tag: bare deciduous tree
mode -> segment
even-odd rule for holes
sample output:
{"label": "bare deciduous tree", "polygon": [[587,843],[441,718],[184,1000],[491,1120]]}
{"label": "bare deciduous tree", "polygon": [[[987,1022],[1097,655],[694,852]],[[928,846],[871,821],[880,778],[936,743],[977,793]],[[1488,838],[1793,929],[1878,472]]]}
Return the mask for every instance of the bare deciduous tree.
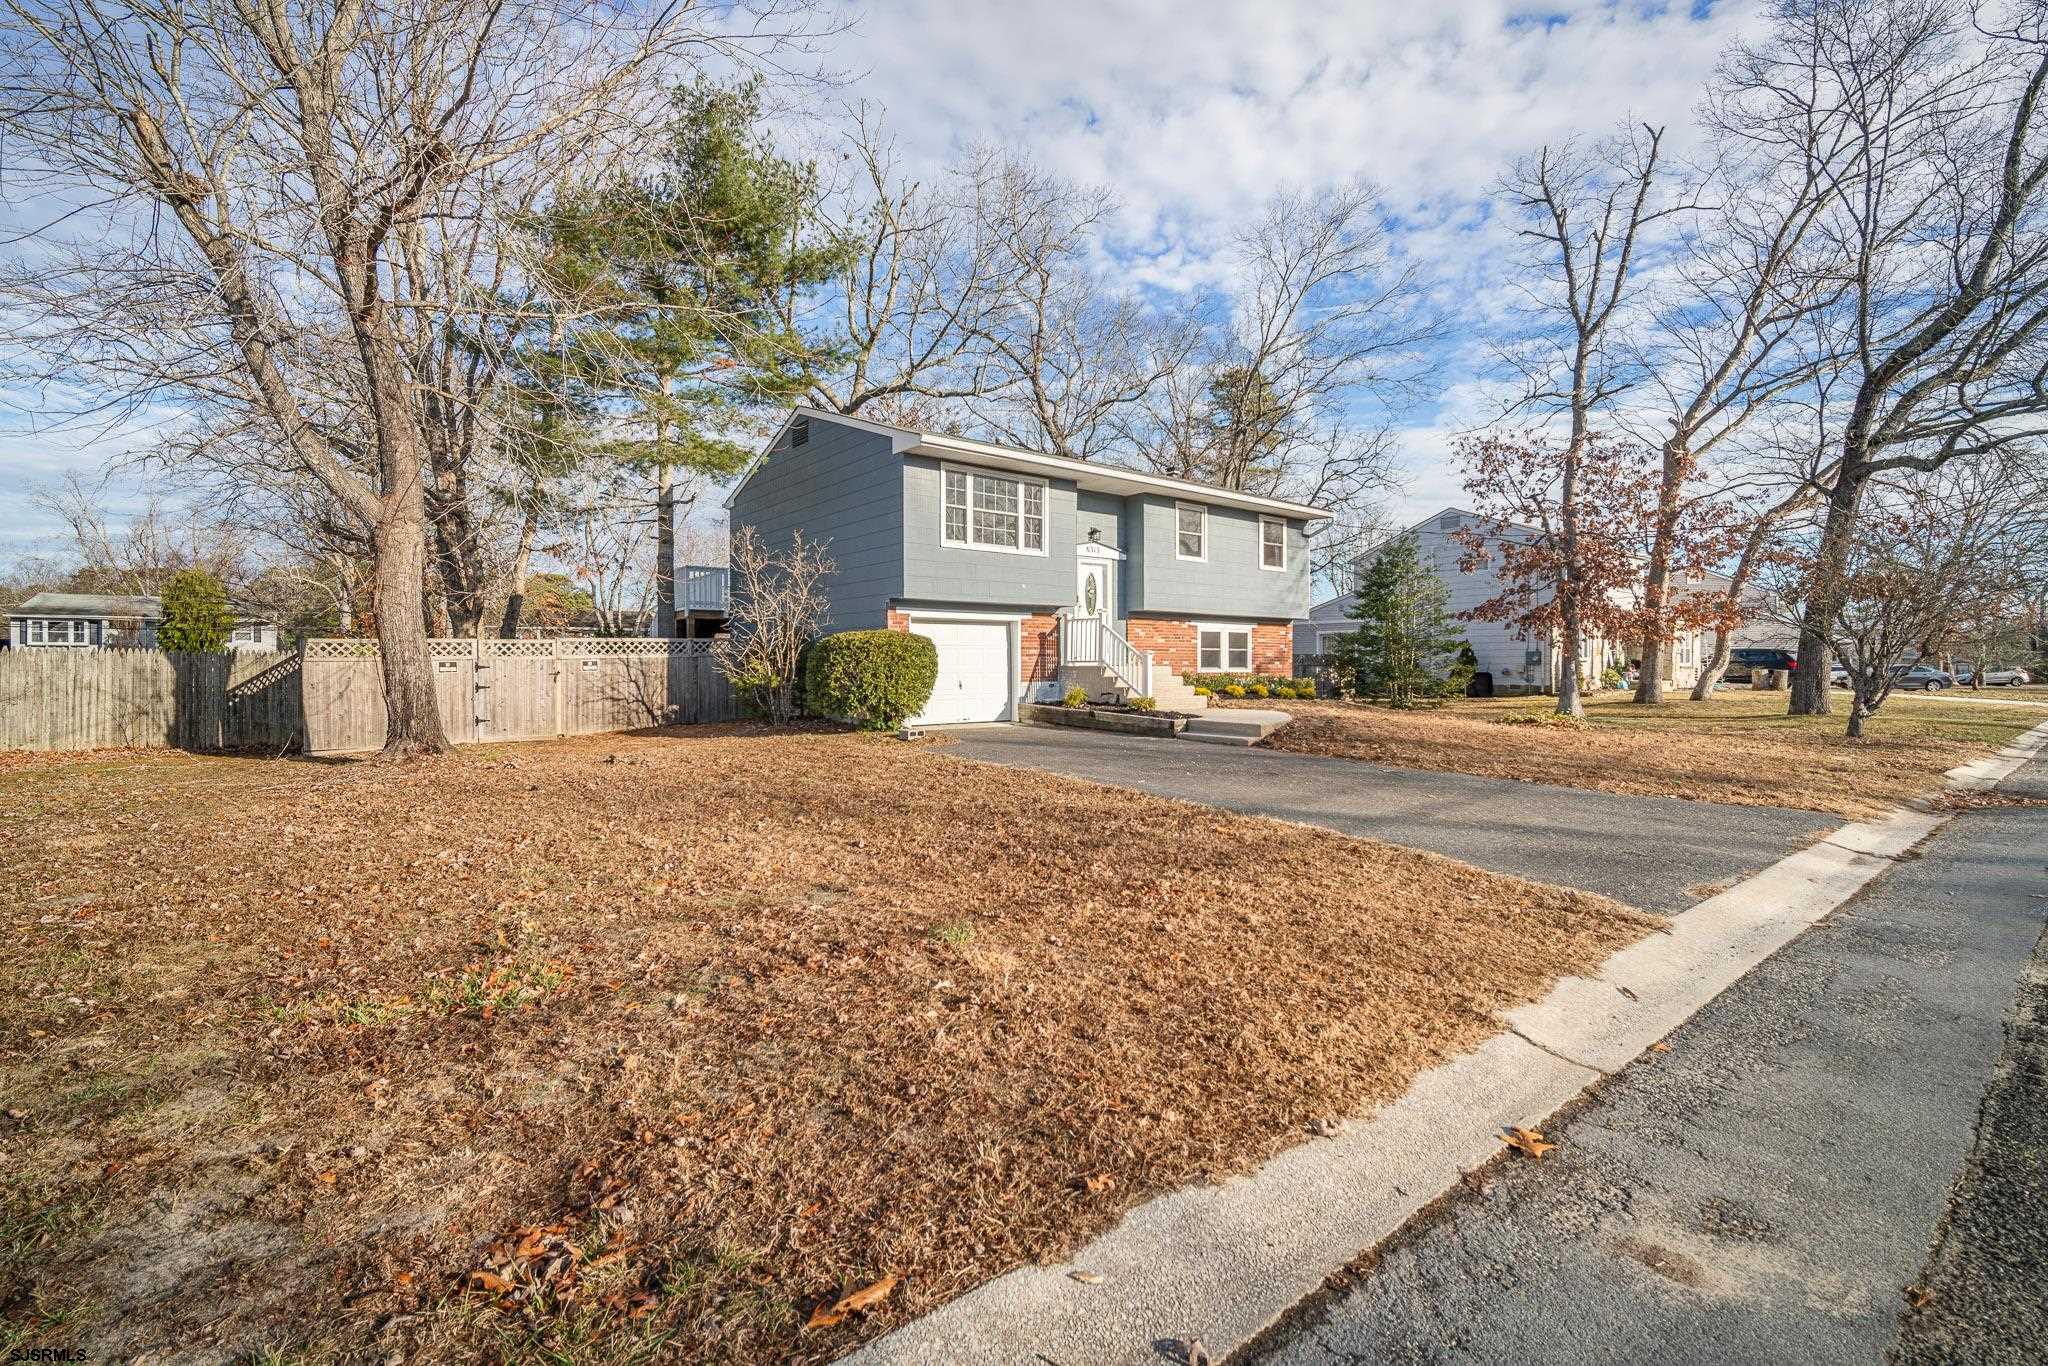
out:
{"label": "bare deciduous tree", "polygon": [[1577,651],[1590,617],[1604,610],[1572,567],[1600,557],[1583,554],[1580,542],[1605,535],[1588,521],[1583,504],[1582,464],[1596,439],[1595,418],[1642,377],[1634,355],[1617,332],[1638,292],[1636,272],[1653,226],[1690,206],[1660,199],[1662,130],[1647,126],[1622,132],[1591,146],[1546,147],[1511,170],[1498,192],[1522,217],[1521,236],[1531,244],[1530,333],[1502,356],[1524,382],[1516,406],[1531,411],[1564,415],[1569,427],[1557,457],[1554,536],[1564,573],[1556,586],[1556,606],[1565,657],[1558,682],[1558,714],[1582,717]]}
{"label": "bare deciduous tree", "polygon": [[[11,132],[10,189],[52,194],[65,208],[43,225],[36,249],[0,274],[0,288],[27,322],[18,340],[57,368],[76,367],[129,397],[217,407],[266,419],[295,464],[326,489],[371,540],[391,755],[447,750],[435,705],[421,588],[429,570],[427,500],[432,452],[419,372],[407,352],[419,310],[448,322],[446,297],[412,298],[402,256],[409,241],[430,241],[523,200],[518,187],[550,183],[581,159],[616,152],[657,114],[663,89],[695,51],[735,54],[791,37],[798,10],[700,8],[690,0],[569,5],[560,0],[289,0],[259,8],[231,0],[0,0],[0,116]],[[478,311],[494,306],[482,287],[463,302]]]}
{"label": "bare deciduous tree", "polygon": [[2048,142],[2039,101],[2048,78],[2048,39],[2040,6],[2016,6],[2002,28],[1962,0],[1833,0],[1824,4],[1783,4],[1768,38],[1738,50],[1725,68],[1737,132],[1765,140],[1806,126],[1822,130],[1832,149],[1825,165],[1839,192],[1820,222],[1846,265],[1839,323],[1853,389],[1839,433],[1839,455],[1825,484],[1823,529],[1806,591],[1791,709],[1809,715],[1828,711],[1827,653],[1845,605],[1865,491],[1884,476],[1930,472],[1955,459],[1990,454],[2033,439],[2048,405]]}
{"label": "bare deciduous tree", "polygon": [[823,583],[836,571],[823,542],[807,541],[799,530],[784,549],[772,549],[750,528],[742,528],[730,543],[731,601],[728,632],[714,643],[712,655],[748,710],[781,725],[793,720],[799,711],[800,665],[804,649],[824,628],[830,609]]}

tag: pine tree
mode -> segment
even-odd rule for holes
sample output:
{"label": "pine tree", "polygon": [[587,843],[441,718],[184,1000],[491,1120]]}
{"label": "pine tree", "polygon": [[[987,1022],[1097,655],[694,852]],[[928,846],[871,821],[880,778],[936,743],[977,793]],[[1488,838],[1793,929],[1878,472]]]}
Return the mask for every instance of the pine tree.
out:
{"label": "pine tree", "polygon": [[203,571],[189,570],[177,573],[168,580],[161,595],[163,618],[155,635],[160,649],[173,652],[214,653],[226,651],[233,627],[233,615],[229,609],[224,588],[218,579]]}
{"label": "pine tree", "polygon": [[1339,639],[1335,653],[1340,674],[1346,676],[1355,695],[1384,699],[1396,706],[1412,706],[1420,698],[1440,695],[1459,684],[1459,669],[1449,658],[1464,644],[1448,611],[1448,590],[1440,578],[1421,564],[1414,539],[1405,535],[1385,545],[1368,566],[1348,615],[1359,623],[1356,631]]}
{"label": "pine tree", "polygon": [[676,477],[679,470],[725,477],[743,468],[755,448],[743,429],[747,414],[790,403],[836,355],[836,345],[785,326],[776,304],[790,289],[825,282],[838,271],[847,245],[812,231],[817,174],[811,165],[782,158],[761,128],[760,81],[732,85],[701,79],[676,93],[676,112],[652,175],[565,197],[543,224],[556,291],[577,300],[591,319],[564,339],[579,381],[596,402],[595,425],[619,431],[608,453],[649,476],[654,485],[658,635],[674,630]]}

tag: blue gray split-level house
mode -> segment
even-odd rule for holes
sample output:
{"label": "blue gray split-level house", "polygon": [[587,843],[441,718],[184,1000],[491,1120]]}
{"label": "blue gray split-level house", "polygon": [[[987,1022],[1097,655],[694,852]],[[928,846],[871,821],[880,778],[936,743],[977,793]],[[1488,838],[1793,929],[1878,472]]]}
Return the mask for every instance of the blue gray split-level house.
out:
{"label": "blue gray split-level house", "polygon": [[917,725],[1012,720],[1021,703],[1057,698],[1067,687],[1156,698],[1162,706],[1190,709],[1201,704],[1181,680],[1185,672],[1290,674],[1293,621],[1306,615],[1310,598],[1309,529],[1329,513],[1316,507],[1138,471],[803,408],[791,414],[728,501],[734,535],[751,529],[770,550],[786,549],[796,533],[823,544],[835,570],[826,582],[830,630],[895,629],[926,635],[938,647],[939,681]]}

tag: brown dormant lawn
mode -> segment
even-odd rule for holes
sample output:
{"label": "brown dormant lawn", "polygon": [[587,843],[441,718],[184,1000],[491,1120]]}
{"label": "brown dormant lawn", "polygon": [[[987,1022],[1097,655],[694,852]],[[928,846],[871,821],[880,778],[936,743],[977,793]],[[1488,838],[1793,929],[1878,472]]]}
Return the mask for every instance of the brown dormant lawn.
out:
{"label": "brown dormant lawn", "polygon": [[[706,728],[479,749],[414,767],[133,753],[15,760],[0,768],[0,884],[8,888],[0,990],[0,1343],[212,1359],[273,1351],[290,1359],[824,1359],[1021,1261],[1059,1254],[1153,1193],[1243,1169],[1337,1118],[1397,1097],[1415,1074],[1496,1032],[1499,1013],[1644,933],[1654,922],[1599,898],[1492,875],[1434,856],[1026,772],[954,761],[928,745],[835,733]],[[879,1303],[832,1326],[805,1326],[820,1306],[882,1282]]]}
{"label": "brown dormant lawn", "polygon": [[[1387,764],[1633,794],[1815,810],[1862,818],[1939,787],[1945,770],[1984,756],[2048,718],[2048,707],[2003,706],[1896,695],[1884,705],[1860,742],[1843,737],[1844,716],[1786,716],[1786,693],[1735,689],[1698,704],[1682,697],[1651,708],[1635,706],[1620,692],[1588,696],[1584,723],[1553,723],[1554,698],[1462,700],[1438,708],[1402,711],[1352,702],[1260,703],[1289,711],[1296,719],[1264,742],[1271,748]],[[1984,695],[1999,701],[2028,700],[1999,688]]]}

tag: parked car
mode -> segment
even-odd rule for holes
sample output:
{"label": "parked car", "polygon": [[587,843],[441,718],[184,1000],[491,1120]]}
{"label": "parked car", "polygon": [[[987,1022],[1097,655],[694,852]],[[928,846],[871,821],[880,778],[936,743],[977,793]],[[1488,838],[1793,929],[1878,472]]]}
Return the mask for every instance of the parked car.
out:
{"label": "parked car", "polygon": [[1934,691],[1953,686],[1957,680],[1950,673],[1925,665],[1898,666],[1893,669],[1894,689]]}
{"label": "parked car", "polygon": [[[1988,668],[1983,675],[1983,686],[2004,686],[2017,687],[2032,683],[2032,677],[2026,670],[2016,667]],[[1975,664],[1964,663],[1957,666],[1955,677],[1959,685],[1972,685],[1975,680]]]}
{"label": "parked car", "polygon": [[1730,653],[1730,662],[1725,680],[1732,683],[1750,682],[1757,671],[1776,671],[1790,675],[1796,669],[1796,653],[1787,650],[1759,648],[1735,648]]}

